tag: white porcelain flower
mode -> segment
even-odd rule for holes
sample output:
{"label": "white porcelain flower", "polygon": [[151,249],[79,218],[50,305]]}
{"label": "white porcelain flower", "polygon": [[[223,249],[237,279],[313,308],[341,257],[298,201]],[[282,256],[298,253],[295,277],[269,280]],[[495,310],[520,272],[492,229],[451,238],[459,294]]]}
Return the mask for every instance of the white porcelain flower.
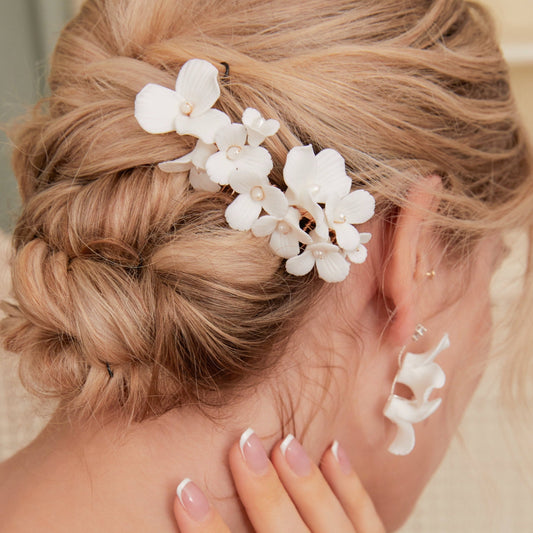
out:
{"label": "white porcelain flower", "polygon": [[287,195],[290,204],[302,207],[310,213],[316,224],[316,232],[323,238],[328,238],[328,227],[323,210],[319,204],[325,204],[333,196],[344,197],[350,192],[351,180],[346,174],[344,159],[335,150],[329,149],[322,150],[319,154],[315,155],[311,145],[293,148],[289,151],[283,173],[285,182],[288,186]]}
{"label": "white porcelain flower", "polygon": [[252,146],[259,146],[264,141],[266,137],[271,136],[276,134],[280,127],[280,123],[274,119],[265,120],[259,111],[253,108],[247,108],[244,112],[242,118],[242,123],[246,128],[248,136],[248,144]]}
{"label": "white porcelain flower", "polygon": [[281,218],[285,217],[289,208],[287,199],[282,191],[271,184],[266,176],[247,172],[241,172],[230,175],[229,185],[239,194],[231,204],[227,207],[225,215],[229,225],[234,229],[243,231],[250,229],[259,216],[263,209],[268,213],[277,218]]}
{"label": "white porcelain flower", "polygon": [[230,124],[230,119],[224,112],[211,108],[220,96],[220,89],[218,83],[218,70],[210,63],[204,60],[193,59],[186,62],[180,70],[177,78],[175,90],[151,83],[145,86],[137,95],[135,102],[135,117],[143,129],[149,133],[157,134],[175,131],[180,134],[189,134],[201,139],[206,143],[213,143],[216,131],[221,127]]}
{"label": "white porcelain flower", "polygon": [[328,240],[320,238],[316,231],[312,231],[310,235],[313,239],[313,243],[306,246],[305,250],[300,255],[291,258],[286,261],[286,270],[291,274],[301,276],[309,273],[316,264],[319,277],[328,282],[338,282],[342,281],[348,276],[350,265],[339,247],[333,244]]}
{"label": "white porcelain flower", "polygon": [[192,187],[196,190],[205,191],[214,193],[220,191],[220,186],[212,181],[210,177],[205,170],[198,169],[196,168],[192,168],[189,173],[189,181]]}
{"label": "white porcelain flower", "polygon": [[290,258],[298,255],[300,250],[299,243],[310,244],[313,242],[311,237],[299,227],[300,213],[296,208],[290,207],[284,218],[267,215],[261,217],[255,221],[251,229],[253,234],[258,237],[265,237],[270,235],[270,246],[277,255],[284,258]]}
{"label": "white porcelain flower", "polygon": [[335,231],[337,243],[340,247],[347,251],[353,251],[359,246],[360,242],[359,231],[352,225],[363,223],[369,220],[374,215],[375,202],[374,198],[367,191],[361,190],[356,190],[343,197],[332,195],[326,203],[325,210],[326,217],[329,227]]}
{"label": "white porcelain flower", "polygon": [[220,191],[220,186],[211,180],[205,169],[207,160],[212,154],[217,152],[217,148],[215,144],[208,144],[199,139],[193,151],[177,159],[171,161],[163,162],[158,165],[162,171],[171,173],[189,170],[189,180],[192,187],[197,190],[202,190],[214,193]]}
{"label": "white porcelain flower", "polygon": [[371,233],[359,233],[360,243],[353,251],[347,252],[347,257],[352,263],[359,264],[364,263],[367,257],[368,253],[367,248],[363,245],[370,241],[371,237]]}
{"label": "white porcelain flower", "polygon": [[[220,95],[217,68],[207,61],[192,58],[183,65],[177,77],[175,91],[156,84],[148,84],[138,93],[135,102],[135,118],[146,132],[157,134],[175,130],[178,134],[195,136],[199,140],[191,152],[177,159],[160,163],[159,168],[166,172],[189,172],[189,181],[193,188],[215,193],[228,184],[238,195],[226,209],[226,219],[232,228],[244,231],[251,229],[255,236],[270,236],[270,246],[277,255],[287,259],[286,270],[295,275],[306,275],[316,264],[319,277],[330,282],[342,281],[349,273],[350,263],[361,263],[366,259],[367,251],[364,244],[370,240],[370,233],[361,233],[352,225],[367,221],[374,214],[374,199],[363,190],[350,193],[351,179],[346,175],[344,159],[336,150],[326,149],[315,155],[311,145],[295,147],[289,151],[283,171],[287,188],[286,193],[269,183],[268,176],[273,167],[272,157],[266,149],[259,146],[269,136],[276,134],[281,126],[277,120],[264,118],[257,109],[248,108],[244,111],[241,124],[231,124],[229,116],[213,107]],[[301,216],[314,222],[314,230],[309,234],[300,228]],[[330,241],[330,229],[335,232],[336,244]],[[307,247],[300,253],[301,243]]]}
{"label": "white porcelain flower", "polygon": [[206,169],[212,180],[222,185],[227,185],[231,175],[236,173],[255,174],[267,177],[273,167],[273,163],[270,154],[265,148],[248,146],[246,144],[246,128],[241,124],[232,124],[218,130],[214,140],[220,150],[211,156],[206,163]]}

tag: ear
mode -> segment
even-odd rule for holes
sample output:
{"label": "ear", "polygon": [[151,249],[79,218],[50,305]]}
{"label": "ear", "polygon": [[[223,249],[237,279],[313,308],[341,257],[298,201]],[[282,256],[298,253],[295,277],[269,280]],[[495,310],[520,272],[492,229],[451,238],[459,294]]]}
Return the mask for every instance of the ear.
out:
{"label": "ear", "polygon": [[441,177],[431,176],[417,182],[410,188],[393,229],[389,249],[389,261],[385,268],[383,289],[386,300],[393,309],[393,315],[388,327],[388,337],[393,344],[405,345],[420,321],[420,285],[428,280],[427,272],[432,270],[437,260],[437,252],[433,249],[432,228],[429,222],[429,217],[438,207],[437,194],[442,188]]}

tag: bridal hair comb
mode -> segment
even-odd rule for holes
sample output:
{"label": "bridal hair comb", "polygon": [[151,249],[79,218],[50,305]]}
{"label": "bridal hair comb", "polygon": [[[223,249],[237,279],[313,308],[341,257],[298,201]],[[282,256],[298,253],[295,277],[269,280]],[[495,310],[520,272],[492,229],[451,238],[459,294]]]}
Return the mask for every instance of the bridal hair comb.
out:
{"label": "bridal hair comb", "polygon": [[190,59],[180,69],[174,90],[150,82],[137,94],[135,102],[135,118],[145,131],[152,134],[161,134],[174,131],[181,135],[191,135],[199,140],[191,152],[175,160],[159,163],[159,169],[171,173],[189,171],[189,183],[194,189],[216,193],[223,187],[230,187],[237,196],[226,209],[225,216],[230,228],[242,231],[251,230],[256,237],[269,237],[269,243],[275,254],[286,259],[286,272],[299,276],[307,274],[316,266],[319,277],[328,282],[340,282],[347,277],[351,263],[363,263],[368,255],[365,245],[371,238],[371,233],[361,233],[353,226],[367,221],[374,215],[375,201],[371,194],[363,190],[351,191],[352,180],[347,176],[343,157],[334,149],[325,149],[316,154],[311,145],[294,147],[287,154],[282,176],[287,187],[284,192],[269,181],[268,176],[273,167],[272,156],[261,144],[266,138],[275,135],[281,126],[277,120],[263,118],[258,110],[249,107],[243,112],[242,123],[232,123],[227,114],[213,107],[220,95],[217,68],[206,60]]}

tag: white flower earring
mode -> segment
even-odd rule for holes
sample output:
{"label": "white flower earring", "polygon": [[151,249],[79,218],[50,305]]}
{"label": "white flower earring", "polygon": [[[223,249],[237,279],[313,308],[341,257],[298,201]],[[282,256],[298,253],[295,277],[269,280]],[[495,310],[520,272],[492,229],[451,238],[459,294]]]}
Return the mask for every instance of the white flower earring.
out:
{"label": "white flower earring", "polygon": [[[413,450],[415,443],[415,433],[412,424],[424,420],[434,413],[441,403],[441,398],[428,401],[429,396],[434,388],[441,388],[445,382],[445,374],[438,364],[433,361],[439,353],[450,346],[449,336],[446,332],[437,347],[430,351],[419,354],[407,352],[403,358],[405,347],[401,350],[399,357],[399,369],[394,379],[391,391],[383,412],[386,417],[397,425],[396,437],[387,450],[394,455],[407,455]],[[413,396],[409,399],[396,395],[395,390],[397,382],[407,386],[412,392]],[[419,340],[427,330],[424,326],[418,324],[412,337],[414,341]]]}

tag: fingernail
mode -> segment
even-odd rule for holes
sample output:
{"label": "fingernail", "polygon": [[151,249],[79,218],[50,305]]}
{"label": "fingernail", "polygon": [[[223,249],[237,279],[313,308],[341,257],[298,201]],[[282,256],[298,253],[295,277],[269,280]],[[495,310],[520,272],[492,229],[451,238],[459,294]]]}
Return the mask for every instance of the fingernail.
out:
{"label": "fingernail", "polygon": [[348,475],[352,472],[352,468],[351,463],[346,453],[337,440],[335,440],[331,447],[332,452],[343,473]]}
{"label": "fingernail", "polygon": [[195,521],[200,522],[207,517],[209,510],[209,502],[197,485],[188,478],[186,478],[177,486],[177,494],[181,503],[191,518]]}
{"label": "fingernail", "polygon": [[241,436],[239,444],[243,456],[247,464],[253,472],[260,475],[265,473],[268,469],[269,463],[268,457],[260,440],[252,429],[248,428]]}
{"label": "fingernail", "polygon": [[303,477],[309,475],[311,471],[311,462],[304,449],[291,433],[284,440],[280,446],[280,448],[288,463],[292,470],[299,476]]}

